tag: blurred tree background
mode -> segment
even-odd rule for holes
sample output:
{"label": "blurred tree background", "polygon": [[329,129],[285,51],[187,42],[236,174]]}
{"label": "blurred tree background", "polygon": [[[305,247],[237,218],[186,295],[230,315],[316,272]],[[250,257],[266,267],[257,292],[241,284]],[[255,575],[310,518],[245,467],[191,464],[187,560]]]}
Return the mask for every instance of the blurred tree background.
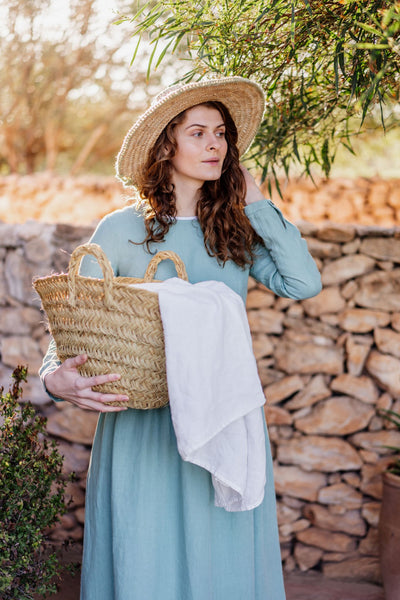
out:
{"label": "blurred tree background", "polygon": [[182,0],[178,1],[114,0],[3,0],[0,4],[0,174],[46,171],[72,175],[88,172],[113,174],[114,159],[126,130],[160,88],[180,80],[186,81],[213,74],[238,75],[254,78],[264,86],[267,98],[267,111],[251,156],[266,178],[291,173],[328,173],[340,161],[351,169],[358,162],[351,159],[348,149],[354,148],[368,174],[375,174],[393,164],[400,151],[399,106],[400,50],[400,2],[379,0],[291,0]]}
{"label": "blurred tree background", "polygon": [[111,9],[114,3],[116,10],[127,11],[132,10],[132,3],[122,0],[111,2],[100,0],[3,0],[0,7],[0,174],[19,173],[24,174],[44,170],[73,174],[88,170],[111,174],[115,157],[124,135],[138,113],[148,105],[148,97],[162,80],[162,73],[154,75],[151,86],[146,85],[146,47],[142,50],[143,63],[138,61],[130,68],[132,49],[131,32],[124,28],[117,28],[112,25],[117,13]]}
{"label": "blurred tree background", "polygon": [[149,59],[149,67],[153,72],[168,55],[177,49],[190,59],[183,80],[197,80],[208,74],[237,75],[253,78],[263,85],[267,98],[267,108],[264,121],[255,142],[251,156],[262,170],[263,178],[300,170],[310,175],[315,167],[328,176],[340,145],[352,151],[352,139],[361,132],[388,131],[399,126],[400,64],[400,2],[380,0],[291,0],[201,0],[151,2],[133,14],[126,14],[119,23],[131,22],[133,34],[144,39],[150,38],[153,49]]}

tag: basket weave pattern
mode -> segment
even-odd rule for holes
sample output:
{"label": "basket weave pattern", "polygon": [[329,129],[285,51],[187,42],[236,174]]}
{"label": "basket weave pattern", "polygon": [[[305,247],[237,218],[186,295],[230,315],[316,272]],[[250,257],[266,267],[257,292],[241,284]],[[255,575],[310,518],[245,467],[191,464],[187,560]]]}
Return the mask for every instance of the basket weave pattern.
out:
{"label": "basket weave pattern", "polygon": [[[130,400],[126,403],[110,402],[139,409],[160,408],[168,403],[168,393],[166,375],[164,337],[157,293],[130,287],[132,284],[152,281],[160,260],[171,259],[174,263],[179,277],[188,280],[185,267],[179,256],[172,252],[160,252],[151,259],[143,279],[137,278],[114,277],[111,265],[98,244],[87,244],[77,247],[71,257],[68,273],[36,279],[34,286],[40,297],[49,322],[50,331],[56,342],[57,352],[60,362],[86,352],[88,359],[79,369],[80,375],[89,376],[118,372],[122,378],[118,381],[95,386],[96,391],[127,394]],[[88,254],[94,255],[103,271],[104,279],[89,278],[77,275],[82,258]]]}

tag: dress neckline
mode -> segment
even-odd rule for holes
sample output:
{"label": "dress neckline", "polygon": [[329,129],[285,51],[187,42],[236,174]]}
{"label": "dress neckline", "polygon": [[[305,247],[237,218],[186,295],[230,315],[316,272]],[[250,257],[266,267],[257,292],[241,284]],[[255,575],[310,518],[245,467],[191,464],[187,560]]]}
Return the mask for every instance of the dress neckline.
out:
{"label": "dress neckline", "polygon": [[196,216],[182,216],[180,217],[178,216],[177,215],[176,220],[183,220],[181,221],[190,220],[196,220],[199,218]]}

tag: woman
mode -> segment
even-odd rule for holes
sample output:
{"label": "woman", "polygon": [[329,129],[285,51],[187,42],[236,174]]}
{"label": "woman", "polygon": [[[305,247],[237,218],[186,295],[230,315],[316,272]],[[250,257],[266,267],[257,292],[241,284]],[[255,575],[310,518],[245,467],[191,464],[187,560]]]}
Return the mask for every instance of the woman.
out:
{"label": "woman", "polygon": [[[270,446],[267,442],[267,481],[263,503],[253,510],[232,513],[214,506],[210,473],[182,460],[178,453],[169,407],[147,411],[105,405],[110,399],[124,401],[127,397],[93,392],[92,386],[117,379],[118,374],[85,378],[78,375],[77,367],[86,360],[85,354],[59,364],[52,343],[40,372],[50,395],[101,413],[92,450],[87,489],[82,591],[82,600],[284,600]],[[258,129],[265,105],[261,87],[250,81],[237,77],[205,81],[171,88],[161,95],[128,132],[117,160],[117,176],[127,185],[136,185],[142,199],[141,211],[130,205],[103,218],[91,240],[103,246],[116,275],[142,277],[152,254],[161,249],[176,251],[184,261],[191,284],[205,280],[223,281],[245,300],[249,273],[277,294],[298,299],[313,296],[320,291],[320,275],[298,231],[260,191],[251,175],[238,163]],[[172,261],[164,261],[157,270],[157,280],[176,276]],[[99,267],[88,257],[81,268],[84,275],[102,277]]]}

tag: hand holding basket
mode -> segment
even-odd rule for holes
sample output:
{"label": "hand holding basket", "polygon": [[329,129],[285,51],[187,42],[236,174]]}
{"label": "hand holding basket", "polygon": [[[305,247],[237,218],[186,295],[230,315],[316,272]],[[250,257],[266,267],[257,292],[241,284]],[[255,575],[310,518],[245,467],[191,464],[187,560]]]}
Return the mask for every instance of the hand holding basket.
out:
{"label": "hand holding basket", "polygon": [[[51,333],[55,340],[60,361],[85,353],[89,358],[78,370],[83,377],[109,373],[120,373],[121,380],[96,386],[95,391],[126,394],[130,400],[123,405],[139,409],[159,408],[168,404],[168,393],[166,377],[164,338],[157,293],[129,286],[133,284],[153,281],[159,262],[168,258],[174,262],[178,276],[187,281],[185,265],[176,253],[168,251],[159,252],[151,259],[143,279],[137,278],[115,277],[111,266],[101,247],[96,244],[85,244],[76,248],[71,257],[68,274],[62,274],[36,279],[33,285],[41,298],[43,308],[47,315]],[[80,276],[78,272],[82,258],[89,254],[96,258],[102,270],[104,279],[98,279]]]}

